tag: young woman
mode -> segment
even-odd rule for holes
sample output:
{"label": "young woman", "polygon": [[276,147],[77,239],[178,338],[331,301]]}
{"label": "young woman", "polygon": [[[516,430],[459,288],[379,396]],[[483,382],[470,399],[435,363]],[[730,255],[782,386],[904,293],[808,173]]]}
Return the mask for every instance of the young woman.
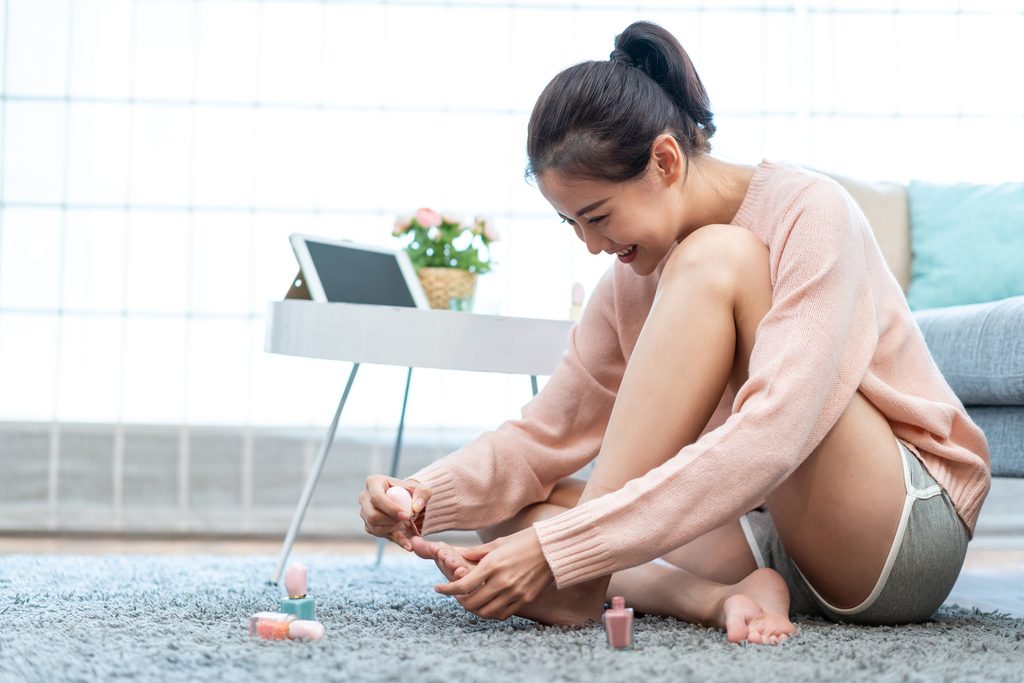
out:
{"label": "young woman", "polygon": [[[860,624],[900,624],[926,619],[941,605],[956,580],[990,479],[987,443],[937,369],[861,210],[837,183],[795,166],[765,161],[753,168],[709,157],[714,126],[706,92],[682,46],[662,27],[638,21],[617,37],[610,61],[579,63],[554,77],[532,112],[528,134],[529,170],[546,199],[591,251],[617,254],[618,260],[600,282],[570,340],[568,352],[542,392],[523,409],[522,419],[506,423],[406,480],[371,475],[360,498],[366,530],[435,560],[450,581],[436,588],[481,617],[503,619],[515,614],[548,623],[571,624],[599,618],[606,599],[619,594],[635,609],[726,629],[730,641],[777,642],[795,632],[791,614],[809,614]],[[417,524],[424,534],[451,529],[478,529],[484,545],[458,550],[414,537],[406,515],[384,493],[392,485],[412,490]],[[567,477],[597,457],[587,482]]]}

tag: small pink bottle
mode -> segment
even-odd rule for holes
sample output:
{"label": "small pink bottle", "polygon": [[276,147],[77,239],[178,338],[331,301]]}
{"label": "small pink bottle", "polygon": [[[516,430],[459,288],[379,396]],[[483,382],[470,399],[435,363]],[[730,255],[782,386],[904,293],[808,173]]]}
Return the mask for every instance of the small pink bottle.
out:
{"label": "small pink bottle", "polygon": [[602,619],[606,632],[609,646],[616,650],[632,649],[634,645],[633,629],[634,623],[633,608],[625,608],[624,597],[612,597],[612,607],[604,612]]}

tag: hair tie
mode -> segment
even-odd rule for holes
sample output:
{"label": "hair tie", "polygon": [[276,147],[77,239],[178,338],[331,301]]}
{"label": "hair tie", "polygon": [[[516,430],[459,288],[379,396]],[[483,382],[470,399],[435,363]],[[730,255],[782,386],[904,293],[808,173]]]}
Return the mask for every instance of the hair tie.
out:
{"label": "hair tie", "polygon": [[616,48],[609,54],[609,61],[622,63],[628,66],[638,66],[627,52],[620,48]]}

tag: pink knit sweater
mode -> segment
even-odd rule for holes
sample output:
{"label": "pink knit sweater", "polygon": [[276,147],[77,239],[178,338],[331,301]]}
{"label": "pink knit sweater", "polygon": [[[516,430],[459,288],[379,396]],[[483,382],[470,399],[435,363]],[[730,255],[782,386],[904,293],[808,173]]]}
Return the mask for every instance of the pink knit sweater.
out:
{"label": "pink knit sweater", "polygon": [[[756,505],[809,455],[835,423],[858,389],[886,416],[896,436],[919,454],[928,470],[948,494],[971,533],[990,483],[988,444],[934,364],[898,284],[887,267],[866,218],[853,199],[836,182],[795,166],[764,161],[758,168],[733,223],[753,231],[769,249],[773,304],[759,326],[747,380],[734,397],[728,391],[701,437],[658,468],[614,491],[534,526],[559,588],[647,562],[741,516]],[[410,477],[432,487],[421,532],[482,528],[508,519],[526,505],[545,500],[557,481],[579,470],[598,454],[620,382],[654,298],[664,260],[655,273],[643,278],[617,262],[600,281],[580,322],[573,328],[564,358],[542,391],[522,409],[522,419],[507,422]]]}

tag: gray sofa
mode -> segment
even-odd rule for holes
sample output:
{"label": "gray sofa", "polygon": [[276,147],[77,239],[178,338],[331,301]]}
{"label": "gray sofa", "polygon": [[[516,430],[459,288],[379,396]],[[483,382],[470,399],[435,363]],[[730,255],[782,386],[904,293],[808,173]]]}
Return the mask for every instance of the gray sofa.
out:
{"label": "gray sofa", "polygon": [[[989,443],[993,477],[1024,477],[1024,295],[989,303],[924,310],[914,313],[936,364],[973,419],[984,432]],[[868,218],[888,265],[905,292],[910,284],[912,256],[910,234],[910,216],[905,186],[894,183],[866,183],[827,173],[844,186],[857,201]]]}

